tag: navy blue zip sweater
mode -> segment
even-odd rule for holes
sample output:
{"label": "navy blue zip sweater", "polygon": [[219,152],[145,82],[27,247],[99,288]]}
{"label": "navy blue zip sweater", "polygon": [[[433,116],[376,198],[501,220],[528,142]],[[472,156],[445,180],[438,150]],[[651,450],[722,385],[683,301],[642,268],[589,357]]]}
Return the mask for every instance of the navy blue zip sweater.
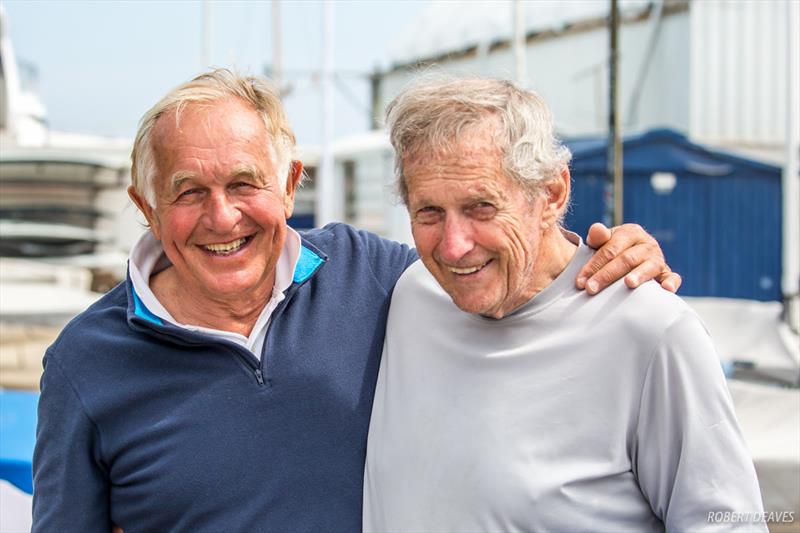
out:
{"label": "navy blue zip sweater", "polygon": [[293,283],[271,319],[261,362],[239,345],[165,324],[143,306],[127,280],[73,320],[45,354],[34,464],[34,531],[109,532],[112,521],[129,533],[179,531],[360,531],[362,484],[367,433],[391,290],[402,271],[417,258],[410,248],[337,223],[303,235],[303,244]]}

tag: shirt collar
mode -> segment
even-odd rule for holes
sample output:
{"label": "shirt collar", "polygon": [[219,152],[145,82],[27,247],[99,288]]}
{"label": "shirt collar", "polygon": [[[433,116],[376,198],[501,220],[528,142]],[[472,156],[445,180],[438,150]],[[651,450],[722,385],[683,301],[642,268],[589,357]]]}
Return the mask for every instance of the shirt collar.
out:
{"label": "shirt collar", "polygon": [[[131,250],[129,258],[129,274],[134,290],[146,308],[154,315],[173,324],[179,324],[158,300],[149,287],[149,280],[152,275],[170,266],[171,263],[164,253],[163,248],[151,231],[146,231],[139,239]],[[274,285],[272,293],[273,297],[284,292],[291,286],[301,251],[301,239],[299,234],[287,225],[287,235],[275,268],[276,272]]]}

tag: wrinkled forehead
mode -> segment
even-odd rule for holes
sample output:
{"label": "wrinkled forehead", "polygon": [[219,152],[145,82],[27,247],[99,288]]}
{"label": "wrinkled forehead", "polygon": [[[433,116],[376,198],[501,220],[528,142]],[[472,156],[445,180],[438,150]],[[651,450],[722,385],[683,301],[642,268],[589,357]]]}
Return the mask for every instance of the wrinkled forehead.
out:
{"label": "wrinkled forehead", "polygon": [[408,206],[424,203],[438,204],[450,200],[458,202],[497,200],[517,191],[513,182],[507,178],[499,151],[488,147],[467,145],[447,153],[430,153],[421,157],[407,167],[405,178]]}
{"label": "wrinkled forehead", "polygon": [[236,99],[207,102],[192,102],[180,107],[170,109],[158,118],[153,127],[151,139],[151,146],[158,164],[175,159],[188,150],[201,150],[229,155],[238,153],[261,154],[274,164],[276,160],[276,150],[264,124],[262,116],[246,104]]}
{"label": "wrinkled forehead", "polygon": [[418,171],[420,166],[427,167],[445,164],[457,164],[461,161],[468,161],[472,164],[479,162],[492,163],[500,162],[504,153],[504,146],[499,130],[491,123],[486,124],[473,124],[454,134],[432,138],[422,138],[413,144],[405,154],[403,160],[403,167],[407,176],[413,169]]}

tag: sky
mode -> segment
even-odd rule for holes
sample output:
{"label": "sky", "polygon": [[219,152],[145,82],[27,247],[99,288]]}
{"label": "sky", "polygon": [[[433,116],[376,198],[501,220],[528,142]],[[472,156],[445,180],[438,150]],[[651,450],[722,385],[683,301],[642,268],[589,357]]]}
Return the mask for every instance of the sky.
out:
{"label": "sky", "polygon": [[[203,2],[199,0],[159,1],[130,1],[2,0],[16,57],[37,69],[37,91],[46,107],[49,126],[55,130],[133,138],[139,118],[169,89],[191,78],[201,70],[203,47]],[[413,21],[428,4],[428,0],[375,1],[334,1],[334,61],[338,79],[335,104],[335,138],[368,130],[370,124],[368,75],[378,66],[388,67],[390,46],[405,31],[412,31]],[[321,142],[321,99],[317,75],[322,63],[322,0],[281,0],[283,64],[285,77],[293,89],[284,101],[300,145]],[[251,74],[262,74],[272,58],[271,2],[257,0],[211,1],[211,65],[235,68]]]}

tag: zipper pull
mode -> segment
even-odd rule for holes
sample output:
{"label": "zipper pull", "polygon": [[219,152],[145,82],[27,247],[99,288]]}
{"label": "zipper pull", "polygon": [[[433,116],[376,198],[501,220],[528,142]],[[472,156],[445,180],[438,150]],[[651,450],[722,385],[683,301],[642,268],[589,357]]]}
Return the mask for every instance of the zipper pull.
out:
{"label": "zipper pull", "polygon": [[254,372],[258,383],[260,385],[264,385],[264,380],[262,372],[260,368],[256,368]]}

